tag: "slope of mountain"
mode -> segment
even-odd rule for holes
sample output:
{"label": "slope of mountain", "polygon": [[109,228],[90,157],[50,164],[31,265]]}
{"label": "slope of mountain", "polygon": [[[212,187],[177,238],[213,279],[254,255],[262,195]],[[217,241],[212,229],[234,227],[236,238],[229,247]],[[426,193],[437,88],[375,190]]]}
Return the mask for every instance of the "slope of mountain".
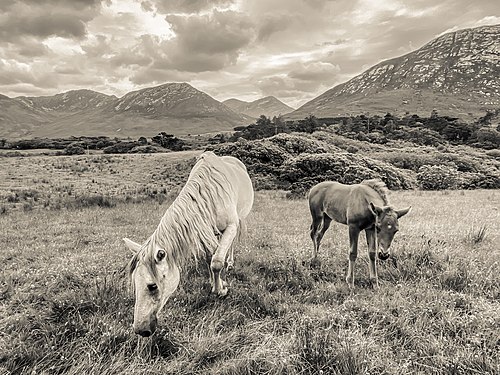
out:
{"label": "slope of mountain", "polygon": [[381,62],[350,80],[331,89],[305,104],[286,117],[293,118],[303,118],[310,114],[321,117],[366,113],[375,114],[384,114],[388,112],[401,115],[406,112],[429,115],[432,109],[436,109],[441,114],[448,114],[467,119],[483,115],[486,110],[500,107],[500,25],[461,30],[442,35],[415,51],[403,56]]}
{"label": "slope of mountain", "polygon": [[117,96],[111,96],[90,90],[82,89],[80,90],[74,90],[52,96],[32,97],[21,97],[15,98],[28,106],[42,110],[49,111],[54,111],[62,113],[69,113],[91,108],[93,109],[103,107],[117,99]]}
{"label": "slope of mountain", "polygon": [[279,100],[273,96],[268,96],[251,102],[247,102],[233,98],[224,101],[223,103],[237,113],[242,113],[257,119],[261,114],[271,118],[275,116],[286,114],[293,111],[294,109]]}
{"label": "slope of mountain", "polygon": [[75,135],[102,135],[123,137],[152,136],[161,131],[176,134],[198,133],[229,130],[238,125],[243,125],[252,122],[251,118],[237,113],[208,95],[185,83],[171,83],[131,92],[120,98],[106,95],[89,90],[78,90],[47,97],[36,97],[0,98],[0,137],[65,137]]}

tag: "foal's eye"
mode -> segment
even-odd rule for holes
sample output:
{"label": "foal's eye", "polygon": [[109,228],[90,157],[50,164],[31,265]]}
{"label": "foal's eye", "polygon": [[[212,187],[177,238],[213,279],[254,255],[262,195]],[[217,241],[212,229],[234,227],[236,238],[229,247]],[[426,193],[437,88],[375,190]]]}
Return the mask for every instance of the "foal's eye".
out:
{"label": "foal's eye", "polygon": [[148,284],[147,287],[150,292],[155,292],[158,288],[157,284],[153,284],[155,283],[151,284]]}

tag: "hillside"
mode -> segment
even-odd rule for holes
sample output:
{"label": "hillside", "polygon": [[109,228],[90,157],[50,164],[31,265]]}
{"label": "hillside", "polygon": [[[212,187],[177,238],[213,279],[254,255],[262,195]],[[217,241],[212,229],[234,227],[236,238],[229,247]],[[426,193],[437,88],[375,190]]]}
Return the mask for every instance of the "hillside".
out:
{"label": "hillside", "polygon": [[268,96],[251,102],[248,102],[232,98],[225,101],[223,103],[237,113],[241,113],[257,119],[261,114],[271,118],[275,116],[284,115],[290,112],[294,111],[294,109],[279,100],[273,96]]}
{"label": "hillside", "polygon": [[500,107],[500,25],[463,30],[445,34],[433,40],[421,48],[406,55],[381,62],[348,81],[333,88],[307,103],[286,117],[293,118],[303,118],[310,114],[320,117],[336,116],[351,113],[360,113],[383,114],[390,112],[394,114],[415,113],[421,115],[428,115],[432,109],[437,109],[439,113],[457,116],[469,120],[484,114],[486,110]]}
{"label": "hillside", "polygon": [[23,137],[61,137],[85,135],[99,135],[125,137],[152,136],[162,131],[175,134],[192,134],[229,130],[238,125],[247,124],[253,120],[249,117],[236,113],[223,104],[186,83],[170,83],[131,92],[120,98],[106,95],[90,90],[78,90],[47,97],[26,97],[10,98],[3,96],[0,100],[0,137],[16,138]]}

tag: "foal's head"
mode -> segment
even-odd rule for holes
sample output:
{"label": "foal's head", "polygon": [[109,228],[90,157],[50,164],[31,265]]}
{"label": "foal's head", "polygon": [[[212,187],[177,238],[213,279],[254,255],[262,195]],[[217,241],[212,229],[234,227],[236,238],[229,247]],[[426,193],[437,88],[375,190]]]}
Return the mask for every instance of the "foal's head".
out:
{"label": "foal's head", "polygon": [[399,229],[398,219],[406,214],[411,210],[411,206],[405,209],[397,210],[389,206],[379,207],[370,202],[371,209],[375,215],[375,226],[377,233],[377,240],[380,259],[384,260],[388,259],[391,254],[390,251],[390,246],[395,234]]}
{"label": "foal's head", "polygon": [[132,285],[135,292],[134,322],[133,325],[135,333],[147,337],[154,333],[157,323],[157,315],[168,299],[177,288],[180,280],[179,268],[173,263],[168,261],[167,250],[159,248],[149,243],[143,246],[125,238],[124,240],[126,244],[135,254],[130,263],[130,272]]}

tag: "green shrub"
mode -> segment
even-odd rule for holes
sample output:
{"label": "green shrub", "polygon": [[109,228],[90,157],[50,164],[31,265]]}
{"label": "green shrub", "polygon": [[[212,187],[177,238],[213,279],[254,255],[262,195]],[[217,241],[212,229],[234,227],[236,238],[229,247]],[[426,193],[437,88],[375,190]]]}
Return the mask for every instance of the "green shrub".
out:
{"label": "green shrub", "polygon": [[417,174],[417,181],[422,189],[427,190],[435,190],[454,189],[458,187],[460,179],[456,168],[448,166],[440,165],[436,165],[432,166],[424,165],[419,170]]}

